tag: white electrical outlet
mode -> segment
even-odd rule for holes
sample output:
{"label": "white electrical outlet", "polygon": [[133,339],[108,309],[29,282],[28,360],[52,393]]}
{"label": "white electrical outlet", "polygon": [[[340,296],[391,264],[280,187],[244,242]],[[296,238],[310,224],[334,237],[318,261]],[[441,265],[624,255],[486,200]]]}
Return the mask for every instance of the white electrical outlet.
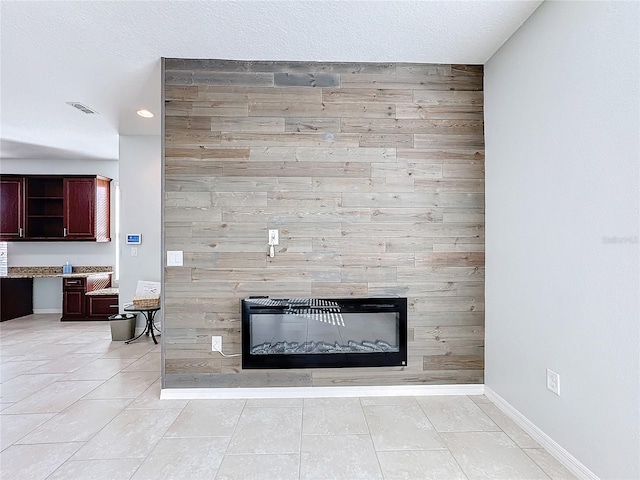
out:
{"label": "white electrical outlet", "polygon": [[271,229],[270,231],[269,229],[268,245],[278,245],[279,243],[279,230],[275,229]]}
{"label": "white electrical outlet", "polygon": [[560,394],[560,378],[559,374],[547,368],[546,383],[547,389],[551,391],[559,396]]}
{"label": "white electrical outlet", "polygon": [[222,336],[212,336],[212,351],[215,352],[222,352]]}

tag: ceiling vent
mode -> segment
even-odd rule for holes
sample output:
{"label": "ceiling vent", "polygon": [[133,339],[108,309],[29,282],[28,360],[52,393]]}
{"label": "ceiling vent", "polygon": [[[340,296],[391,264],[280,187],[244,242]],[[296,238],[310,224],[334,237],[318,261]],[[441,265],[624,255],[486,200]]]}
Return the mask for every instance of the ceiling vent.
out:
{"label": "ceiling vent", "polygon": [[83,104],[78,102],[65,102],[69,105],[81,111],[86,114],[99,114],[99,112],[95,111]]}

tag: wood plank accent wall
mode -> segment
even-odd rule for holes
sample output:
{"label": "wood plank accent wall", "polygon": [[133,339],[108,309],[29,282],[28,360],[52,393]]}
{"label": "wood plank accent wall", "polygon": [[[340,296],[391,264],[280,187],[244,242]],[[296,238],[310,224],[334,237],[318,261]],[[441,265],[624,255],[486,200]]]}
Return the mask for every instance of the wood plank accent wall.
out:
{"label": "wood plank accent wall", "polygon": [[[484,345],[484,186],[483,67],[474,65],[264,62],[164,59],[164,250],[184,250],[184,266],[164,268],[164,387],[305,386],[483,383]],[[211,335],[222,335],[226,354],[240,354],[240,300],[252,294],[277,297],[346,297],[407,296],[409,305],[408,366],[380,368],[242,371],[240,357],[225,358],[211,351]],[[280,242],[274,258],[268,258],[267,229],[280,229]]]}

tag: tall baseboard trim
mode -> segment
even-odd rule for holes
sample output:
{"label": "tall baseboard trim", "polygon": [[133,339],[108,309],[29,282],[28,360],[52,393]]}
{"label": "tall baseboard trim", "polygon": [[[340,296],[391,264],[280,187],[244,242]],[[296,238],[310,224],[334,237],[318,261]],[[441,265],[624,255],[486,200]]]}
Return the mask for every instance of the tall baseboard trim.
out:
{"label": "tall baseboard trim", "polygon": [[33,309],[33,314],[61,314],[63,310],[59,309]]}
{"label": "tall baseboard trim", "polygon": [[444,395],[482,395],[485,387],[481,384],[466,384],[462,385],[410,385],[388,386],[362,386],[340,387],[276,387],[254,388],[162,388],[160,399],[240,399],[271,398],[305,398],[328,397],[360,397],[383,396],[421,396]]}
{"label": "tall baseboard trim", "polygon": [[490,388],[485,385],[485,396],[491,400],[494,404],[524,430],[554,457],[575,475],[584,480],[600,480],[598,476],[596,475],[573,456],[515,408]]}

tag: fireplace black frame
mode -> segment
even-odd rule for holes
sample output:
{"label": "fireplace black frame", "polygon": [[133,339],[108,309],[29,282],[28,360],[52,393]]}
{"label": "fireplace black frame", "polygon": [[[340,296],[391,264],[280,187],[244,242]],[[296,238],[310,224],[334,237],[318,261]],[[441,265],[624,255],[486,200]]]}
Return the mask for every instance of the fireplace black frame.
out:
{"label": "fireplace black frame", "polygon": [[[242,369],[329,368],[407,366],[407,299],[402,297],[386,298],[371,298],[323,299],[331,302],[331,307],[311,306],[316,299],[270,299],[266,297],[251,297],[241,301],[242,319]],[[301,306],[317,312],[336,312],[337,307],[340,313],[392,312],[397,314],[398,351],[361,353],[357,352],[337,353],[251,354],[251,334],[250,330],[251,316],[263,314],[270,315],[291,313],[293,309],[300,309]]]}

